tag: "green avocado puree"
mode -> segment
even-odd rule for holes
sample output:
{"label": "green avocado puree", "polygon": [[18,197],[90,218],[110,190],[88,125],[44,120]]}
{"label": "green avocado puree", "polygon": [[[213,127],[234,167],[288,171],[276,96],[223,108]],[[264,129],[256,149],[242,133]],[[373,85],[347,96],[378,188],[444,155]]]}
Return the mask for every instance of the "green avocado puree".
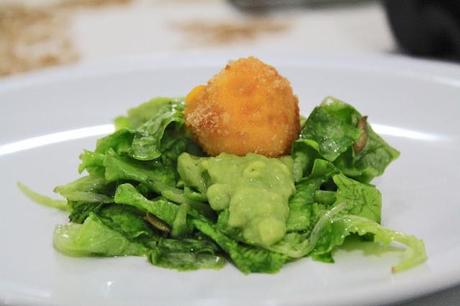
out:
{"label": "green avocado puree", "polygon": [[206,196],[212,209],[216,211],[221,211],[228,208],[229,212],[228,226],[240,228],[245,240],[249,243],[262,246],[269,246],[283,238],[286,232],[286,222],[289,213],[288,200],[295,190],[292,172],[292,159],[288,156],[277,158],[269,158],[256,154],[249,154],[245,156],[239,156],[223,153],[216,157],[196,157],[184,152],[178,158],[178,171],[183,181]]}

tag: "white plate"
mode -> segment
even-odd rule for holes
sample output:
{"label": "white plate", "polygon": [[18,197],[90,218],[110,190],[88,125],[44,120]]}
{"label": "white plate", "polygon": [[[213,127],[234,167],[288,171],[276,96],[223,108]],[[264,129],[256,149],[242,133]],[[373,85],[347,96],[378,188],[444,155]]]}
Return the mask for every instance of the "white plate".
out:
{"label": "white plate", "polygon": [[305,259],[287,265],[276,275],[257,274],[243,275],[229,264],[221,271],[201,271],[182,273],[150,266],[143,258],[70,258],[57,253],[51,246],[52,232],[55,224],[67,222],[65,214],[30,203],[15,187],[19,179],[37,190],[50,194],[55,185],[67,182],[77,177],[78,154],[85,148],[93,148],[96,137],[111,130],[110,119],[152,96],[182,96],[193,86],[210,78],[228,59],[221,57],[185,57],[170,59],[139,58],[59,69],[0,82],[0,184],[1,188],[0,229],[0,304],[112,305],[117,304],[218,305],[297,305],[389,303],[430,292],[460,283],[460,237],[459,233],[460,217],[460,136],[460,70],[458,66],[411,60],[397,57],[354,59],[347,58],[284,59],[266,59],[290,79],[300,99],[302,112],[306,114],[327,95],[333,95],[351,103],[368,116],[376,128],[392,144],[402,152],[401,156],[376,183],[383,194],[383,224],[391,228],[414,234],[425,241],[429,259],[424,265],[393,276],[389,268],[397,259],[398,253],[365,256],[358,248],[336,253],[336,264],[324,264]]}

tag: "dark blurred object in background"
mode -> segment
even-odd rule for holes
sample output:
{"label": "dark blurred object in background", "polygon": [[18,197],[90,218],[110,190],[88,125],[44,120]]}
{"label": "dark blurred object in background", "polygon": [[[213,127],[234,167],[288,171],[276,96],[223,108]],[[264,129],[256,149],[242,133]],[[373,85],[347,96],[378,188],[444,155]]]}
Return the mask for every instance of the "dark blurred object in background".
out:
{"label": "dark blurred object in background", "polygon": [[392,31],[401,48],[413,55],[439,57],[450,59],[460,60],[460,0],[385,0],[384,5]]}
{"label": "dark blurred object in background", "polygon": [[278,8],[283,8],[303,6],[315,7],[319,7],[331,5],[339,5],[352,4],[354,3],[369,2],[373,0],[229,0],[232,4],[241,9],[254,11],[259,10],[264,10]]}
{"label": "dark blurred object in background", "polygon": [[[443,58],[443,59],[460,61],[460,0],[382,0],[390,26],[393,35],[402,50],[412,55]],[[308,7],[323,8],[333,6],[346,6],[351,4],[372,3],[372,0],[227,0],[240,9],[254,13],[267,11],[271,9]]]}

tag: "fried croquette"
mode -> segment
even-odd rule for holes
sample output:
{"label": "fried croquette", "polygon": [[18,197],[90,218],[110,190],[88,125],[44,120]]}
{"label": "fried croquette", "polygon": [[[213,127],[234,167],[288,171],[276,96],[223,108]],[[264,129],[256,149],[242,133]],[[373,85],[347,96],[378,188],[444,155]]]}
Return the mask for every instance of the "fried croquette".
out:
{"label": "fried croquette", "polygon": [[192,89],[185,99],[185,112],[186,126],[193,134],[197,141],[208,154],[214,156],[224,152],[243,156],[249,153],[256,153],[271,157],[281,156],[289,153],[292,143],[297,137],[300,129],[298,100],[293,91],[288,80],[280,75],[275,68],[266,64],[254,57],[249,57],[236,60],[231,62],[205,85],[200,85]]}

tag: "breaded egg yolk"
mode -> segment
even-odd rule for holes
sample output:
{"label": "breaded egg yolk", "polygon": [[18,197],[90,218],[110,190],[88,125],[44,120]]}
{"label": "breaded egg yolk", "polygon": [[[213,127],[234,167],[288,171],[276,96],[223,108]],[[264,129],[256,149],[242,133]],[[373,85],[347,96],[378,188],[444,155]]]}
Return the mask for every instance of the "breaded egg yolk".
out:
{"label": "breaded egg yolk", "polygon": [[297,137],[300,129],[298,99],[294,94],[288,80],[280,75],[275,68],[253,57],[235,60],[231,62],[205,85],[200,85],[192,89],[185,99],[185,114],[186,126],[193,134],[196,140],[209,155],[214,156],[224,152],[243,156],[249,153],[255,153],[271,157],[275,157],[288,154],[292,144]]}

